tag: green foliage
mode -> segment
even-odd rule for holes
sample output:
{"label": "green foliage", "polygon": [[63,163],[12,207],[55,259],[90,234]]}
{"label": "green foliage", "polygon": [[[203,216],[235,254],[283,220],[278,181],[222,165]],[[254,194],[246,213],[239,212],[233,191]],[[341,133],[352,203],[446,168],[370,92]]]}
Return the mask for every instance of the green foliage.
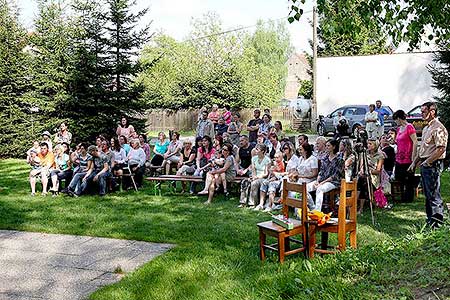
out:
{"label": "green foliage", "polygon": [[365,16],[360,13],[361,7],[365,6],[365,0],[340,0],[338,1],[318,1],[319,20],[318,33],[319,44],[318,51],[318,56],[340,56],[363,55],[378,54],[387,53],[387,38],[382,32],[381,27],[373,20],[366,20]]}
{"label": "green foliage", "polygon": [[310,80],[301,80],[300,83],[300,88],[298,94],[298,96],[301,96],[307,99],[312,99],[313,95],[313,82]]}
{"label": "green foliage", "polygon": [[[443,42],[441,46],[442,51],[436,53],[434,60],[435,64],[430,68],[430,72],[432,76],[433,82],[433,87],[439,91],[438,96],[436,96],[434,100],[438,102],[438,113],[440,120],[448,130],[450,127],[450,51],[448,50],[450,46],[450,40],[445,43]],[[450,156],[450,139],[447,145],[447,161],[446,166],[450,165],[449,164]]]}
{"label": "green foliage", "polygon": [[[411,49],[418,47],[422,41],[427,44],[433,39],[438,45],[443,41],[450,40],[450,28],[448,18],[450,14],[450,2],[447,0],[436,0],[432,1],[412,0],[406,1],[394,0],[370,0],[366,1],[361,1],[359,5],[353,8],[357,11],[346,11],[351,14],[356,14],[361,17],[363,22],[371,24],[376,23],[378,27],[382,28],[384,33],[389,36],[393,44],[397,46],[402,41],[408,42]],[[296,16],[299,9],[303,6],[305,1],[290,0],[291,5],[290,16],[287,20],[292,23],[300,18],[293,18],[292,15]],[[359,25],[351,19],[343,17],[340,27],[344,28],[348,32],[359,32]],[[325,0],[317,0],[319,15],[322,11],[331,2]]]}
{"label": "green foliage", "polygon": [[26,68],[27,60],[27,55],[23,50],[27,43],[27,36],[25,31],[18,22],[18,16],[16,8],[11,5],[9,1],[5,0],[0,0],[0,103],[0,118],[1,122],[0,131],[0,157],[6,157],[16,155],[22,155],[27,144],[31,138],[34,130],[34,124],[29,117],[31,105],[24,95],[28,85],[28,76]]}
{"label": "green foliage", "polygon": [[196,107],[215,104],[221,105],[228,104],[236,108],[250,107],[257,105],[271,106],[281,97],[285,84],[284,80],[287,70],[285,63],[291,51],[289,43],[289,37],[284,26],[271,23],[265,25],[260,21],[254,34],[244,33],[220,34],[222,27],[220,20],[215,14],[208,13],[201,19],[193,20],[191,33],[187,42],[178,42],[168,36],[160,35],[155,38],[153,44],[146,47],[143,51],[140,60],[143,70],[139,75],[137,83],[144,86],[144,100],[151,107],[178,109]]}
{"label": "green foliage", "polygon": [[148,26],[136,31],[137,22],[147,11],[130,12],[136,1],[114,0],[104,1],[76,0],[38,0],[39,13],[35,21],[35,29],[28,37],[17,21],[17,13],[6,0],[0,0],[0,46],[2,62],[0,69],[0,91],[1,123],[0,150],[1,156],[21,156],[31,145],[32,140],[38,138],[44,129],[54,133],[59,123],[64,120],[69,123],[69,129],[73,134],[74,142],[91,141],[99,134],[113,135],[121,115],[127,115],[137,130],[143,132],[144,122],[133,117],[144,109],[139,97],[142,91],[142,87],[132,82],[140,67],[136,58],[137,52],[148,39]]}

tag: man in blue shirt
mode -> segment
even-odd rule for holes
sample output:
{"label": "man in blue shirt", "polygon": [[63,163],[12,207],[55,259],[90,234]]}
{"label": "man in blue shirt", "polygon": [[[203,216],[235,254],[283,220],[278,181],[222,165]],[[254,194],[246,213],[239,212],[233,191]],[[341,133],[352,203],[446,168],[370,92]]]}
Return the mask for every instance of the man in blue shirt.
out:
{"label": "man in blue shirt", "polygon": [[376,106],[375,111],[378,113],[379,123],[377,127],[377,132],[378,130],[377,136],[380,137],[384,134],[384,121],[390,114],[390,113],[386,108],[382,107],[382,103],[381,100],[377,100],[376,102]]}

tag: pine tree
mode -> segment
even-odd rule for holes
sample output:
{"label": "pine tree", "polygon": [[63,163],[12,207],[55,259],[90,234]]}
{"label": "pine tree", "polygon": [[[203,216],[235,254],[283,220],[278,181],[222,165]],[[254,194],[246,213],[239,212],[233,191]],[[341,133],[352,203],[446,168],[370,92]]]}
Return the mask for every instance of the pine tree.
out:
{"label": "pine tree", "polygon": [[33,105],[39,108],[38,119],[38,124],[42,126],[53,134],[60,122],[65,116],[64,112],[59,109],[60,105],[71,99],[71,96],[67,88],[70,75],[73,69],[73,57],[71,51],[71,38],[72,28],[68,18],[65,14],[67,7],[64,1],[51,0],[47,1],[42,0],[38,2],[39,11],[37,19],[35,23],[35,30],[30,36],[30,46],[31,58],[28,67],[32,86],[28,91],[26,96]]}
{"label": "pine tree", "polygon": [[17,10],[6,0],[0,0],[0,107],[0,157],[23,156],[27,147],[34,130],[34,124],[28,117],[32,106],[26,103],[23,98],[27,86],[26,61],[27,58],[24,49],[27,44],[27,36],[25,30],[19,25]]}
{"label": "pine tree", "polygon": [[[137,58],[139,52],[147,41],[152,37],[149,34],[149,24],[138,31],[137,26],[140,19],[147,13],[148,9],[142,10],[136,13],[131,12],[131,8],[136,5],[136,1],[122,0],[106,0],[109,10],[105,15],[107,43],[108,48],[106,58],[109,66],[110,82],[110,88],[107,101],[115,109],[110,112],[113,118],[118,121],[121,115],[133,116],[142,109],[143,102],[139,100],[142,92],[142,87],[132,84],[133,80],[140,69]],[[138,125],[135,118],[134,122],[137,126],[139,131],[142,127],[142,123]]]}

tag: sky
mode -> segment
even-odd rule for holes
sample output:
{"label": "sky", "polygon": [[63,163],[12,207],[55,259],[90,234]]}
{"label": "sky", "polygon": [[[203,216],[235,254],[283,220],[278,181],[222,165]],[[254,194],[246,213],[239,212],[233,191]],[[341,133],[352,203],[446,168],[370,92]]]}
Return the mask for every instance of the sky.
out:
{"label": "sky", "polygon": [[[264,21],[273,20],[284,18],[289,32],[291,36],[291,43],[294,47],[297,53],[307,52],[311,52],[307,39],[312,39],[312,28],[308,20],[312,18],[312,2],[307,0],[304,9],[305,13],[302,17],[300,21],[289,24],[286,17],[289,11],[288,0],[176,0],[137,0],[137,9],[149,7],[150,9],[146,17],[141,20],[146,23],[153,20],[151,30],[157,32],[162,31],[180,41],[185,40],[190,30],[190,25],[193,18],[199,18],[206,13],[210,11],[217,13],[220,17],[224,26],[223,30],[228,30],[243,27],[255,25],[259,19]],[[34,19],[37,13],[37,5],[35,0],[16,0],[18,8],[20,9],[20,20],[27,29],[32,29]],[[255,29],[254,27],[246,29],[250,31]]]}

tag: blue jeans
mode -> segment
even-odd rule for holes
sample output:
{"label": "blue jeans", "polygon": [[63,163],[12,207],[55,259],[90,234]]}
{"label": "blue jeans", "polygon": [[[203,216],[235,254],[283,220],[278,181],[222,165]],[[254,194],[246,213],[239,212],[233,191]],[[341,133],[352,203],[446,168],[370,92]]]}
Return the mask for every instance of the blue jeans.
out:
{"label": "blue jeans", "polygon": [[423,190],[426,200],[425,204],[426,206],[427,223],[430,225],[433,225],[437,223],[441,223],[443,220],[443,203],[440,192],[440,175],[442,171],[443,165],[442,161],[439,160],[434,162],[431,166],[427,167],[421,166],[421,174]]}
{"label": "blue jeans", "polygon": [[[106,181],[111,175],[112,174],[108,171],[105,172],[98,177],[99,191],[100,196],[101,195],[105,195],[106,193]],[[94,170],[89,176],[86,181],[82,182],[81,184],[79,193],[77,192],[78,195],[82,193],[87,189],[88,185],[92,183],[93,179],[100,171],[101,170]]]}
{"label": "blue jeans", "polygon": [[87,172],[79,172],[74,175],[68,187],[68,188],[70,191],[74,191],[77,195],[81,194],[81,190],[80,192],[83,177],[85,176]]}

